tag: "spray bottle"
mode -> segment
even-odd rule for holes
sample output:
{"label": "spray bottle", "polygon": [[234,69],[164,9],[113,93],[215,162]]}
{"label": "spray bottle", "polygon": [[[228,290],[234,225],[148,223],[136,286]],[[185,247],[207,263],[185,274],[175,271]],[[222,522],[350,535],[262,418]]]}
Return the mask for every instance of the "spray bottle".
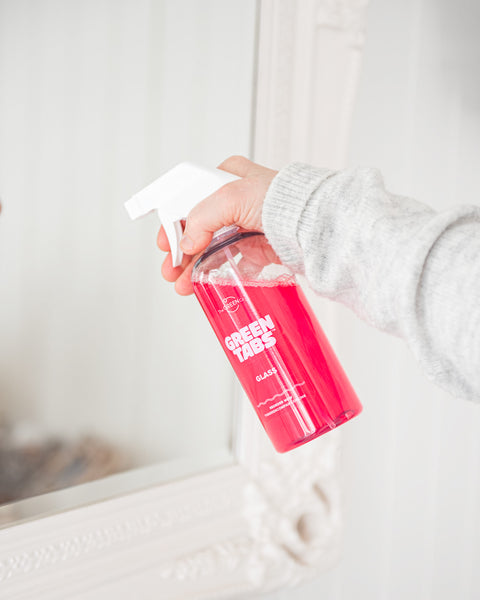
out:
{"label": "spray bottle", "polygon": [[[279,452],[289,451],[333,429],[360,413],[362,407],[294,275],[279,262],[262,232],[244,231],[233,225],[217,231],[210,244],[196,262],[192,274],[194,292],[275,449]],[[181,163],[132,197],[125,205],[132,220],[156,210],[169,240],[173,266],[178,266],[182,259],[180,241],[183,233],[181,222],[197,203],[237,177],[222,170],[207,168],[190,163]]]}

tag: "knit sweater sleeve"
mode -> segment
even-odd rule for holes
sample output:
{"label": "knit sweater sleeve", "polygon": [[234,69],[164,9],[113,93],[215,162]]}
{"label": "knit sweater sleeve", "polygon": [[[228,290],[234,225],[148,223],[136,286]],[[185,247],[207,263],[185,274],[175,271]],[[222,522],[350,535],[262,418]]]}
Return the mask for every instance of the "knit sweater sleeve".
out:
{"label": "knit sweater sleeve", "polygon": [[284,264],[305,275],[310,286],[321,295],[341,302],[353,309],[361,318],[377,328],[404,338],[428,377],[455,396],[480,402],[480,207],[462,206],[438,213],[419,202],[387,192],[378,169],[358,168],[335,172],[295,163],[281,170],[272,182],[265,199],[262,217],[267,238]]}

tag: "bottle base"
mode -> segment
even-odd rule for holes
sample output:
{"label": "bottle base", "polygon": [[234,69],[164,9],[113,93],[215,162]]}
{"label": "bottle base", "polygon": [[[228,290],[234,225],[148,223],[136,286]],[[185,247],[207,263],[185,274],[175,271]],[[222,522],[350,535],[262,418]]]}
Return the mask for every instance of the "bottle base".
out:
{"label": "bottle base", "polygon": [[283,453],[290,451],[315,439],[335,429],[340,425],[350,420],[359,414],[361,410],[356,411],[352,410],[347,410],[338,415],[334,420],[333,428],[327,425],[319,429],[310,435],[280,447],[275,446],[276,452]]}

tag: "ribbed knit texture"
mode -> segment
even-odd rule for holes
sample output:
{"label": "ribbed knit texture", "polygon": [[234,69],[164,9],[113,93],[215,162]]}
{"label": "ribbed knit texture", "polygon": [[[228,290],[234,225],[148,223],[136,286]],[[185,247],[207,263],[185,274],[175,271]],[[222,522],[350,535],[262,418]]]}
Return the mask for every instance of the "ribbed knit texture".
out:
{"label": "ribbed knit texture", "polygon": [[295,162],[280,171],[271,184],[264,203],[262,218],[266,236],[284,264],[305,275],[311,287],[321,295],[344,303],[371,325],[404,338],[428,377],[457,397],[480,402],[480,207],[462,206],[438,213],[419,202],[387,192],[378,169],[358,168],[335,172]]}

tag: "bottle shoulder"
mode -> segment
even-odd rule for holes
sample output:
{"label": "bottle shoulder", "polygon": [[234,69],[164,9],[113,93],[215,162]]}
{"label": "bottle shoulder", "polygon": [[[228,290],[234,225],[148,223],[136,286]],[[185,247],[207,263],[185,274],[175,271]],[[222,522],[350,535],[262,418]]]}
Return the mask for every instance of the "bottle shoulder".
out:
{"label": "bottle shoulder", "polygon": [[282,264],[264,234],[258,231],[239,231],[216,239],[197,260],[192,271],[192,281],[194,285],[222,282],[226,284],[238,285],[239,281],[248,285],[271,285],[277,282],[294,281],[295,277],[288,267]]}

